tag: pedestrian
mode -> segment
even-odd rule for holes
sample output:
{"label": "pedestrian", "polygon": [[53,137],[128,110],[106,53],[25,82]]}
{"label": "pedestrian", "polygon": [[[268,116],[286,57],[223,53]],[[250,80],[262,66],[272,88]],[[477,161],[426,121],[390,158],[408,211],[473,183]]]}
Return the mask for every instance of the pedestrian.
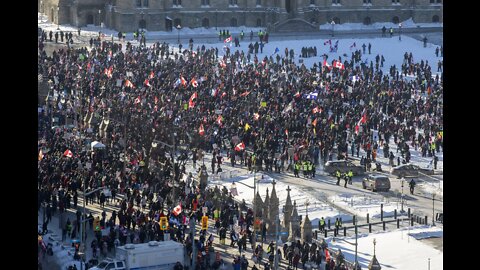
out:
{"label": "pedestrian", "polygon": [[337,170],[335,174],[336,174],[337,180],[336,186],[337,185],[339,185],[340,184],[341,174],[339,170]]}
{"label": "pedestrian", "polygon": [[369,43],[368,48],[368,54],[371,54],[371,43]]}
{"label": "pedestrian", "polygon": [[409,181],[410,193],[411,194],[413,195],[414,193],[414,189],[416,184],[413,178],[412,178],[410,182]]}

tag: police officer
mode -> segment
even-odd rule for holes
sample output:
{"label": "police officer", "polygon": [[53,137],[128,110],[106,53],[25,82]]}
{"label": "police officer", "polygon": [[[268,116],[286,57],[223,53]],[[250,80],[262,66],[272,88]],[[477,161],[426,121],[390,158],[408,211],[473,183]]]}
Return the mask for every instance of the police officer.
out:
{"label": "police officer", "polygon": [[337,181],[336,185],[339,185],[340,183],[341,174],[339,170],[337,170],[336,173]]}
{"label": "police officer", "polygon": [[410,192],[413,196],[414,192],[414,189],[416,184],[414,180],[415,179],[411,179],[411,181],[409,183],[410,188]]}
{"label": "police officer", "polygon": [[348,181],[350,185],[352,185],[353,171],[350,169],[348,173]]}
{"label": "police officer", "polygon": [[344,187],[347,188],[348,178],[348,174],[346,171],[344,174],[343,172],[343,177],[345,182],[344,183]]}
{"label": "police officer", "polygon": [[295,177],[299,177],[300,164],[298,162],[294,164],[294,175]]}
{"label": "police officer", "polygon": [[312,177],[313,173],[313,166],[312,162],[308,161],[307,165],[308,169],[308,176],[311,177]]}
{"label": "police officer", "polygon": [[244,34],[243,29],[242,31],[241,29],[240,38],[243,42]]}
{"label": "police officer", "polygon": [[304,176],[306,179],[308,176],[308,168],[307,161],[303,161],[302,164]]}
{"label": "police officer", "polygon": [[321,217],[320,221],[319,222],[319,228],[320,232],[324,232],[325,226],[325,222],[324,217]]}
{"label": "police officer", "polygon": [[311,171],[312,175],[312,178],[315,178],[316,168],[314,163],[312,163],[312,167]]}
{"label": "police officer", "polygon": [[334,235],[336,236],[338,233],[339,229],[342,225],[341,226],[341,222],[338,217],[337,219],[336,217],[335,226],[335,230]]}

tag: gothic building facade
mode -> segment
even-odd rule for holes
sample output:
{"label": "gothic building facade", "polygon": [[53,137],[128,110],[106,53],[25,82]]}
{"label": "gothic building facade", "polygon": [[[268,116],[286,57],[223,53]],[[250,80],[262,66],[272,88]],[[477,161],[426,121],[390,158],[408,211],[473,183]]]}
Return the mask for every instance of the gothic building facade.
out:
{"label": "gothic building facade", "polygon": [[218,28],[242,26],[267,28],[271,31],[280,31],[319,30],[319,25],[333,22],[338,23],[356,23],[371,24],[377,22],[391,22],[396,23],[412,18],[415,23],[443,22],[443,5],[442,0],[38,0],[39,11],[47,15],[51,22],[82,27],[88,24],[103,25],[111,29],[129,32],[142,28],[151,31],[173,31],[176,26],[194,28],[200,27],[211,28]]}

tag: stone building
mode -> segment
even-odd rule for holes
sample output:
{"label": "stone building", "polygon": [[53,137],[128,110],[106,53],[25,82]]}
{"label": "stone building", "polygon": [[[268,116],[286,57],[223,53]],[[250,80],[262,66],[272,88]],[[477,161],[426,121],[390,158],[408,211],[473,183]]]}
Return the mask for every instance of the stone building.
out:
{"label": "stone building", "polygon": [[132,32],[140,28],[152,31],[173,31],[176,26],[194,28],[200,27],[211,28],[235,27],[239,26],[268,28],[270,32],[283,31],[306,31],[319,30],[319,25],[332,22],[338,23],[360,23],[369,24],[377,22],[391,22],[396,23],[412,18],[414,22],[420,23],[435,22],[443,22],[443,0],[438,0],[38,0],[38,10],[47,15],[51,22],[82,27],[88,24],[101,25],[102,22],[106,27],[120,31]]}
{"label": "stone building", "polygon": [[275,225],[279,214],[279,200],[276,194],[275,185],[276,184],[275,179],[272,183],[273,186],[270,198],[269,205],[269,210],[268,214],[270,223],[271,221],[272,226],[269,227],[269,231],[270,233],[274,233],[276,229]]}

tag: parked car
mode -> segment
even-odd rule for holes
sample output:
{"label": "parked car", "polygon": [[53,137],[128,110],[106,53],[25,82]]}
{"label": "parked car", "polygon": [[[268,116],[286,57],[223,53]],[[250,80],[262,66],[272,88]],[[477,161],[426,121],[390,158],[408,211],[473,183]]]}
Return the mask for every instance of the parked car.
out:
{"label": "parked car", "polygon": [[352,170],[353,174],[356,175],[360,175],[364,174],[365,170],[364,166],[356,165],[352,162],[347,160],[338,160],[336,161],[327,161],[324,167],[324,171],[330,174],[330,175],[334,175],[337,170],[341,172],[341,173],[345,173],[349,171],[350,170]]}
{"label": "parked car", "polygon": [[433,169],[426,168],[422,168],[416,165],[410,164],[405,164],[395,167],[393,167],[390,171],[391,174],[397,176],[398,178],[407,177],[407,176],[412,177],[418,177],[420,173],[428,175],[432,175],[434,173]]}
{"label": "parked car", "polygon": [[388,192],[391,186],[389,178],[387,176],[378,174],[369,174],[368,176],[363,179],[362,184],[363,189],[368,189],[374,191],[383,191]]}

